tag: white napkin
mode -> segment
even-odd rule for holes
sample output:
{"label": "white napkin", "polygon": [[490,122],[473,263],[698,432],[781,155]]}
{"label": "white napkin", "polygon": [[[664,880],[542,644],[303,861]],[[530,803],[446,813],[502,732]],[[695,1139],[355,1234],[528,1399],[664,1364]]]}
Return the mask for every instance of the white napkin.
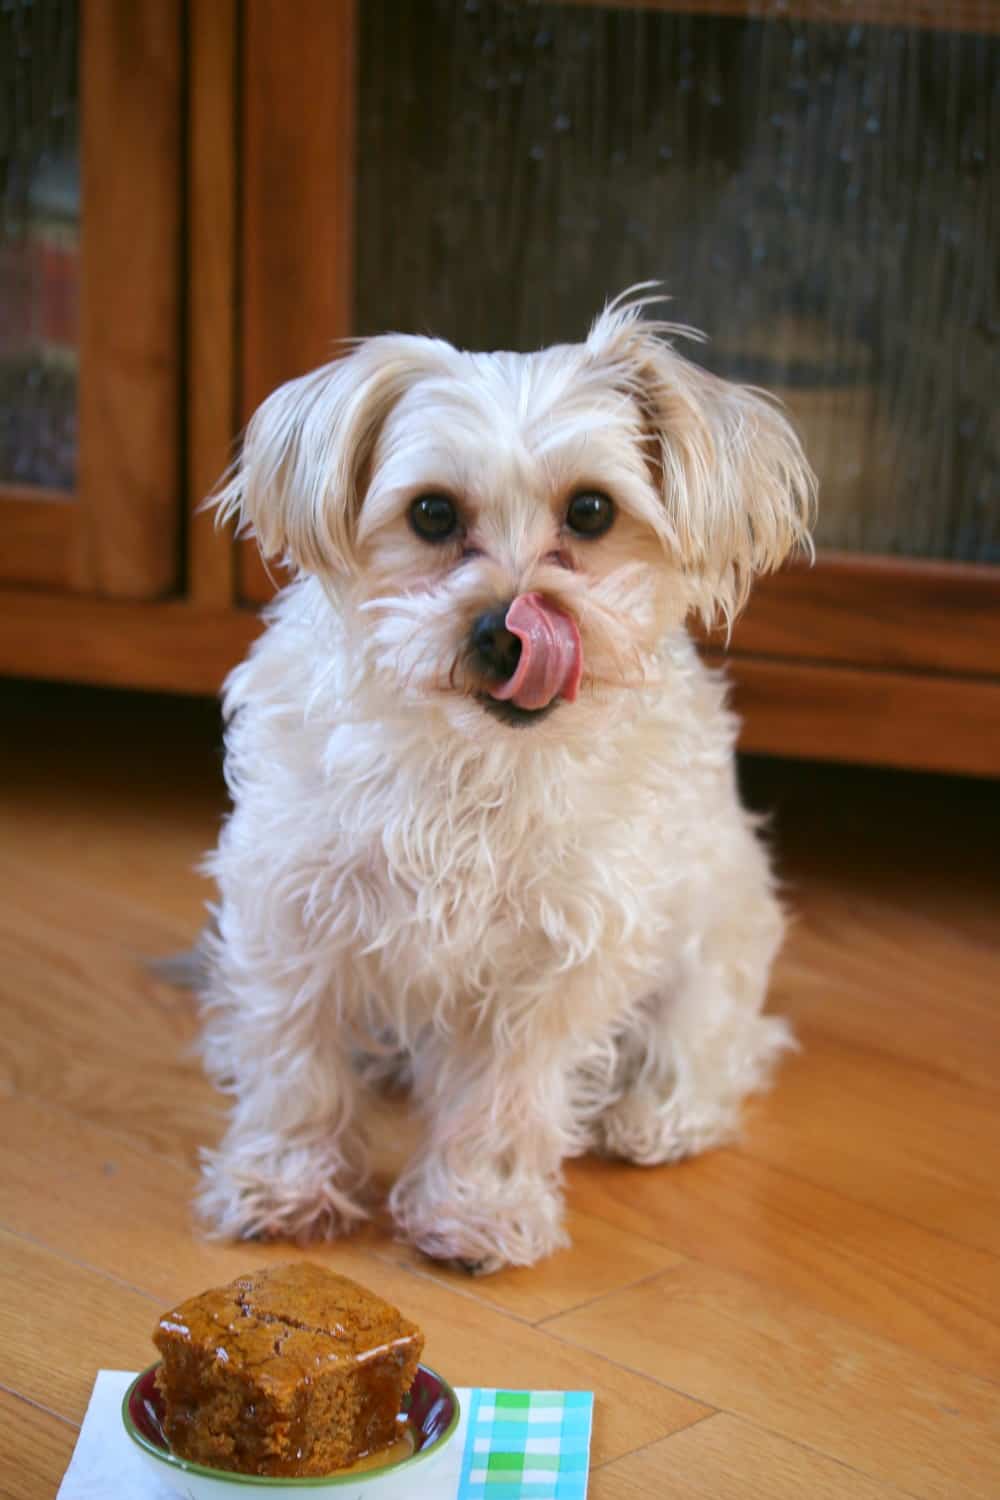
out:
{"label": "white napkin", "polygon": [[[138,1452],[123,1428],[120,1412],[122,1399],[134,1375],[129,1372],[100,1370],[74,1452],[56,1500],[153,1500],[176,1500],[176,1493],[160,1480]],[[411,1490],[412,1500],[455,1500],[459,1490],[469,1407],[469,1391],[458,1389],[462,1412],[458,1433],[424,1478],[419,1467],[414,1471]]]}

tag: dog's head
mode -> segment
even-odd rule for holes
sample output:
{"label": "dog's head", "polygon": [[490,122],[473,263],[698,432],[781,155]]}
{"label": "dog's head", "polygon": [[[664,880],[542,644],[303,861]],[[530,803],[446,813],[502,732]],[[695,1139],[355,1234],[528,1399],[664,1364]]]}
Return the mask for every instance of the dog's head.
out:
{"label": "dog's head", "polygon": [[359,343],[347,357],[278,389],[257,412],[248,429],[239,469],[218,499],[222,510],[251,524],[265,557],[282,557],[319,578],[345,615],[354,653],[370,688],[401,704],[433,701],[466,729],[519,728],[572,714],[574,701],[614,704],[623,691],[655,679],[658,646],[691,610],[732,620],[744,602],[754,574],[775,568],[795,545],[806,545],[814,481],[797,439],[781,413],[760,394],[718,379],[677,354],[669,339],[683,330],[642,320],[640,302],[614,304],[596,321],[585,343],[528,354],[462,352],[441,341],[391,334]]}

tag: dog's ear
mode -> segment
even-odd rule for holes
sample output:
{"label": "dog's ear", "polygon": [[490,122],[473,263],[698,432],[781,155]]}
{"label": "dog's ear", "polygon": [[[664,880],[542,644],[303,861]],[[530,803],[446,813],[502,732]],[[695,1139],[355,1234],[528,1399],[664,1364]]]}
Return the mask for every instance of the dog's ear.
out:
{"label": "dog's ear", "polygon": [[814,509],[816,481],[796,434],[776,404],[762,392],[718,378],[678,355],[669,338],[692,331],[642,319],[642,302],[613,305],[596,321],[587,342],[594,358],[610,366],[613,377],[640,406],[656,482],[663,499],[661,535],[670,552],[678,558],[691,585],[691,603],[709,624],[720,614],[730,624],[745,604],[754,576],[774,569],[797,547],[811,553],[809,529]]}
{"label": "dog's ear", "polygon": [[379,431],[392,407],[421,375],[437,365],[448,346],[415,337],[391,335],[368,339],[347,356],[279,387],[263,402],[248,425],[239,459],[213,501],[219,522],[235,518],[241,529],[254,535],[265,559],[284,559],[309,572],[350,574],[356,566],[355,528]]}

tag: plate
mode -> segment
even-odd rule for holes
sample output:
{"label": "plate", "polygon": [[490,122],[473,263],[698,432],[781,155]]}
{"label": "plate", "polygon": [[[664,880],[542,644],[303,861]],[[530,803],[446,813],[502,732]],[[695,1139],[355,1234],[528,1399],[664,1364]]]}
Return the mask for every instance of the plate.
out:
{"label": "plate", "polygon": [[278,1494],[306,1491],[330,1492],[331,1500],[406,1500],[413,1495],[413,1480],[424,1475],[446,1449],[459,1426],[460,1402],[451,1385],[428,1366],[420,1365],[400,1416],[405,1454],[379,1467],[339,1470],[328,1475],[299,1478],[246,1475],[213,1468],[183,1459],[171,1450],[162,1429],[163,1403],[154,1381],[159,1364],[154,1364],[135,1378],[124,1395],[121,1411],[125,1431],[161,1479],[187,1500],[250,1500],[248,1488]]}

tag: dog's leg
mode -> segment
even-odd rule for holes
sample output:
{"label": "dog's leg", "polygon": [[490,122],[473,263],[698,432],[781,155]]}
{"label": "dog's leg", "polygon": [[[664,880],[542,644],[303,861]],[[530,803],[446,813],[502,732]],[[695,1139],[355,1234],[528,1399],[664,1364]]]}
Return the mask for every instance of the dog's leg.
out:
{"label": "dog's leg", "polygon": [[505,1264],[530,1265],[568,1242],[562,1224],[561,1161],[571,1148],[568,1129],[568,1062],[556,1051],[522,1043],[516,1048],[463,1045],[457,1040],[449,1049],[428,1047],[415,1059],[414,1090],[430,1117],[428,1139],[420,1155],[396,1184],[390,1197],[390,1209],[401,1233],[428,1255],[484,1274]]}
{"label": "dog's leg", "polygon": [[780,942],[784,919],[764,880],[758,887],[731,893],[739,896],[704,930],[691,933],[684,944],[674,980],[665,991],[639,1006],[619,1040],[616,1098],[597,1120],[596,1145],[608,1154],[647,1166],[691,1156],[731,1138],[738,1128],[741,1101],[750,1093],[766,1087],[777,1059],[794,1044],[786,1021],[761,1015],[771,964]]}
{"label": "dog's leg", "polygon": [[224,951],[213,967],[205,1000],[204,1054],[207,1072],[233,1099],[229,1127],[218,1149],[203,1152],[199,1211],[209,1232],[221,1237],[306,1238],[333,1237],[348,1230],[366,1215],[357,1197],[366,1179],[365,1144],[358,1117],[359,1089],[349,1053],[338,1033],[334,977],[317,965],[267,972],[264,964],[247,973]]}

